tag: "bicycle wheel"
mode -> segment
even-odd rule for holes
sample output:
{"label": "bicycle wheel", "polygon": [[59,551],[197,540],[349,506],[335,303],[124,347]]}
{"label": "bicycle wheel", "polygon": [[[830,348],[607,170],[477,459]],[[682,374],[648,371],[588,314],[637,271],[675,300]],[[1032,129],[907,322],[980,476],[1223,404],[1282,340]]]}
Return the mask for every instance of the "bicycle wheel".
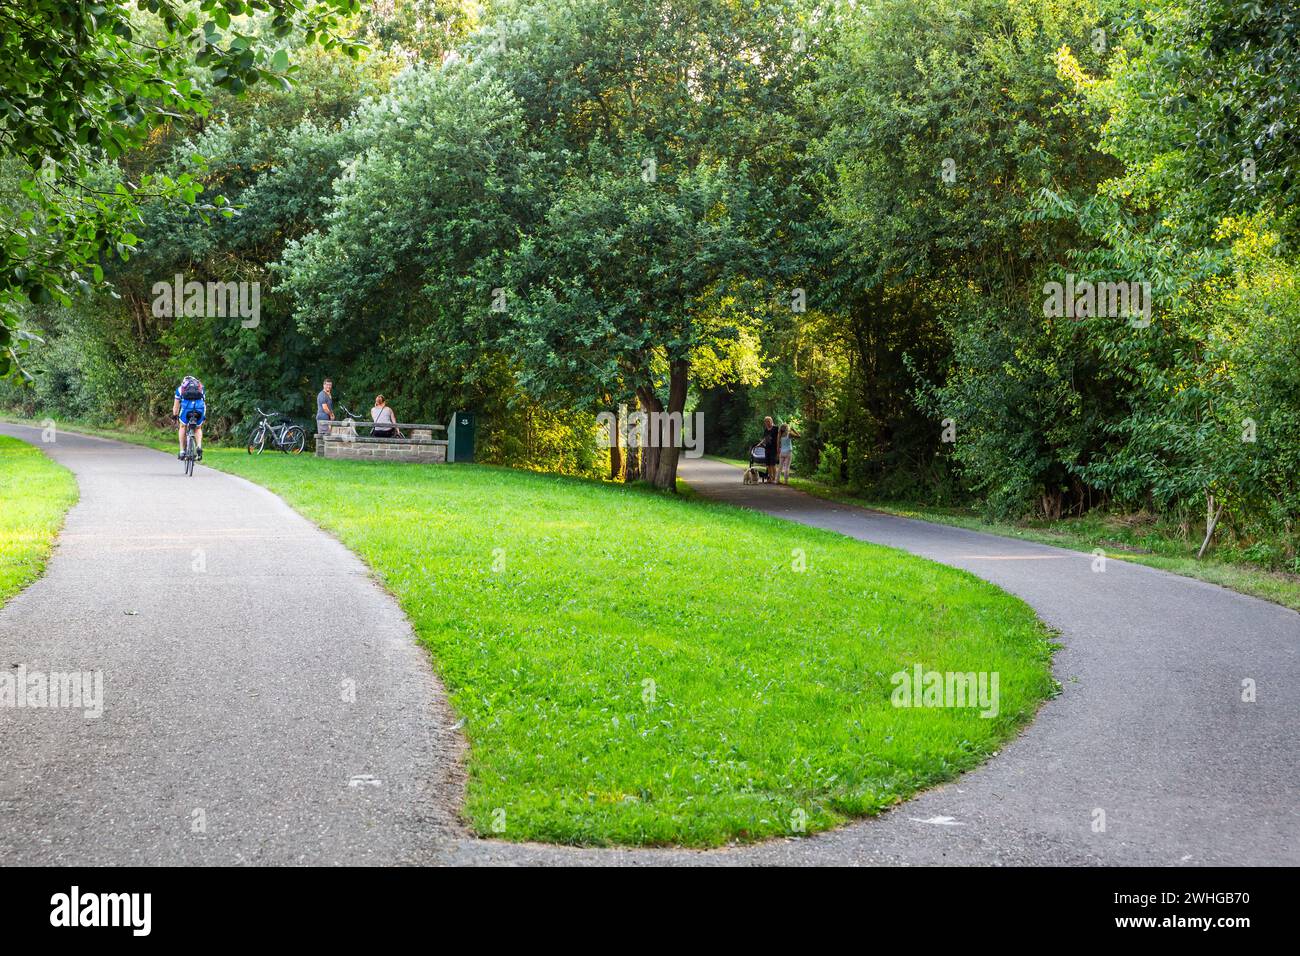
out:
{"label": "bicycle wheel", "polygon": [[304,429],[298,426],[291,426],[285,433],[281,445],[281,450],[289,454],[301,454],[305,447],[305,433]]}
{"label": "bicycle wheel", "polygon": [[187,436],[187,445],[185,465],[185,472],[186,476],[193,476],[196,453],[196,445],[194,436],[191,431]]}
{"label": "bicycle wheel", "polygon": [[250,437],[246,447],[247,453],[251,455],[260,454],[265,447],[266,435],[264,427],[258,426],[254,430]]}

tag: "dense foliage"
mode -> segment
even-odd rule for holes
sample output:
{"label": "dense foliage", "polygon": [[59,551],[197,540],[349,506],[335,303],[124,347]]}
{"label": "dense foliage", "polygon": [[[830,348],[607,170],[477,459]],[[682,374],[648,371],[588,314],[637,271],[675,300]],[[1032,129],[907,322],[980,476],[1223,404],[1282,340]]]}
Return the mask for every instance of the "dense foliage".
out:
{"label": "dense foliage", "polygon": [[[771,0],[497,0],[482,7],[444,0],[393,0],[334,23],[371,48],[358,62],[265,15],[235,22],[259,54],[242,67],[293,76],[291,88],[241,91],[227,79],[230,44],[204,47],[183,89],[209,104],[188,119],[147,83],[127,108],[149,111],[151,133],[112,147],[87,139],[75,172],[80,189],[140,201],[130,262],[110,261],[111,230],[49,267],[64,270],[94,261],[81,295],[14,308],[22,330],[47,342],[24,360],[34,384],[0,386],[9,404],[98,419],[158,419],[177,374],[194,370],[213,387],[216,425],[236,429],[258,402],[305,415],[321,376],[333,375],[345,402],[361,410],[382,390],[406,419],[443,420],[457,406],[479,410],[490,459],[673,485],[676,450],[599,449],[593,415],[622,408],[705,415],[709,451],[741,455],[767,413],[796,425],[798,469],[877,497],[979,502],[990,514],[1061,516],[1103,506],[1160,514],[1196,541],[1219,529],[1270,565],[1296,567],[1300,481],[1300,304],[1296,254],[1298,14],[1291,4],[1224,0]],[[155,315],[152,287],[180,273],[187,279],[262,283],[261,322]],[[14,233],[67,250],[53,194],[18,166],[10,132],[0,190],[32,196]],[[142,199],[132,183],[191,184],[193,203],[178,204],[172,188]],[[92,88],[85,95],[113,115],[113,99]]]}
{"label": "dense foliage", "polygon": [[287,46],[291,39],[357,55],[358,42],[338,32],[341,18],[360,9],[360,0],[201,0],[188,4],[165,0],[70,2],[63,0],[26,0],[0,7],[0,169],[7,175],[0,199],[0,374],[5,373],[31,336],[15,334],[19,302],[69,304],[71,295],[103,279],[102,257],[112,252],[125,260],[138,242],[131,230],[137,196],[152,194],[195,200],[199,189],[191,176],[152,171],[136,179],[121,177],[99,189],[93,175],[96,165],[117,159],[146,144],[154,128],[175,116],[207,114],[211,89],[237,93],[270,78],[287,87],[295,70]]}

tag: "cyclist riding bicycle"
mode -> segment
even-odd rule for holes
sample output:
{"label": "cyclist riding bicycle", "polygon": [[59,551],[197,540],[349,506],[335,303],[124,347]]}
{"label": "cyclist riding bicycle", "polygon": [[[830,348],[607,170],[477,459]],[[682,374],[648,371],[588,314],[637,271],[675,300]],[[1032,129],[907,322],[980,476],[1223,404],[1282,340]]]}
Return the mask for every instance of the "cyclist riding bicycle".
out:
{"label": "cyclist riding bicycle", "polygon": [[203,384],[195,377],[186,375],[175,391],[172,416],[178,423],[178,441],[180,450],[177,459],[183,459],[185,454],[186,426],[190,413],[196,411],[198,415],[195,434],[196,446],[196,460],[202,460],[202,425],[206,417],[205,393]]}

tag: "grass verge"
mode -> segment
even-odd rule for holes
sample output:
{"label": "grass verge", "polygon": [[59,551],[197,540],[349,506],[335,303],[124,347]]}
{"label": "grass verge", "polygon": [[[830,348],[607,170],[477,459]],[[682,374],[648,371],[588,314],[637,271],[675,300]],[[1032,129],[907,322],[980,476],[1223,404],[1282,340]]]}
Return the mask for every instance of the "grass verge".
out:
{"label": "grass verge", "polygon": [[0,434],[0,606],[38,577],[42,572],[66,513],[78,498],[78,488],[70,471],[46,457],[37,447]]}

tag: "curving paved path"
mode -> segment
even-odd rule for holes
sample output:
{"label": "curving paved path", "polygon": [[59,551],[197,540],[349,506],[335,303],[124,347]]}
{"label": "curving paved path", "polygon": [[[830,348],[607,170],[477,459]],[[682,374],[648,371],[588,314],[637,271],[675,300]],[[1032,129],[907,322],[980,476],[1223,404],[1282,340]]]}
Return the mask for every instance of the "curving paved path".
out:
{"label": "curving paved path", "polygon": [[[1300,864],[1297,733],[1300,718],[1300,614],[1214,586],[1115,560],[1095,574],[1088,555],[870,512],[779,488],[743,486],[734,467],[710,461],[686,462],[682,474],[701,495],[896,547],[971,571],[1020,596],[1063,635],[1055,671],[1064,688],[1026,732],[989,763],[882,816],[814,837],[708,852],[672,850],[600,851],[470,839],[456,823],[460,744],[427,661],[394,602],[370,581],[358,559],[262,488],[204,468],[187,483],[173,457],[135,447],[64,433],[46,451],[75,471],[82,491],[44,577],[0,610],[0,664],[52,670],[104,670],[105,716],[91,721],[68,711],[0,710],[0,863],[879,864]],[[0,431],[39,443],[37,430],[0,424]],[[1241,681],[1257,682],[1257,702],[1241,702]],[[343,680],[356,681],[356,703],[340,700]],[[195,809],[206,810],[206,833],[191,832]],[[1096,810],[1105,811],[1105,831],[1095,831]],[[181,626],[183,595],[192,625]],[[190,570],[201,554],[207,571]]]}
{"label": "curving paved path", "polygon": [[0,708],[0,864],[376,864],[429,862],[437,846],[461,834],[454,812],[461,796],[460,743],[430,665],[395,601],[372,582],[359,559],[263,488],[203,467],[186,480],[175,457],[134,446],[61,432],[53,444],[42,444],[38,429],[0,424],[0,432],[30,441],[75,472],[81,490],[43,577],[0,609],[0,667],[31,672],[103,671],[103,716],[86,720],[81,710]]}

